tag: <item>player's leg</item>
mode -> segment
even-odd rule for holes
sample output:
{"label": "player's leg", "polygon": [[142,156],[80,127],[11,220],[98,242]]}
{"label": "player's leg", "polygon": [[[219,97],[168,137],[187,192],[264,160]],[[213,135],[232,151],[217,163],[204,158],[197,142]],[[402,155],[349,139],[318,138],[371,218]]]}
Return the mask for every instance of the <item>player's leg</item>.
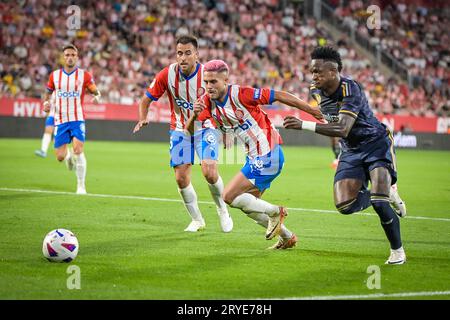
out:
{"label": "player's leg", "polygon": [[45,125],[45,128],[44,133],[41,140],[41,146],[40,150],[36,150],[35,153],[37,156],[45,158],[47,155],[48,148],[51,142],[54,129],[54,118],[52,117],[47,117]]}
{"label": "player's leg", "polygon": [[64,123],[59,125],[55,127],[55,134],[54,143],[55,153],[57,160],[61,162],[65,161],[66,165],[69,170],[73,170],[74,164],[73,155],[67,145],[71,142],[70,127],[68,123]]}
{"label": "player's leg", "polygon": [[[263,192],[269,188],[271,183],[281,172],[284,162],[284,157],[281,147],[277,146],[267,155],[262,157],[258,157],[254,163],[250,164],[248,158],[246,163],[239,173],[229,182],[224,191],[224,199],[231,207],[238,208],[254,220],[260,225],[266,228],[266,239],[270,240],[274,237],[279,234],[285,242],[295,236],[283,224],[284,219],[287,215],[287,211],[284,207],[275,205],[261,199]],[[291,247],[295,245],[296,240],[292,243]]]}
{"label": "player's leg", "polygon": [[85,129],[85,125],[84,121],[78,121],[74,122],[69,123],[72,140],[74,165],[77,178],[77,194],[86,194],[86,187],[85,183],[87,167],[87,161],[84,152],[84,145],[86,136]]}
{"label": "player's leg", "polygon": [[208,159],[204,159],[201,163],[202,172],[204,176],[208,183],[208,187],[210,191],[212,197],[216,205],[218,215],[222,231],[227,233],[232,231],[233,227],[233,221],[230,215],[226,204],[222,197],[222,194],[224,190],[224,184],[222,179],[218,172],[217,165],[217,161]]}
{"label": "player's leg", "polygon": [[368,177],[364,168],[362,158],[362,154],[359,152],[343,151],[340,156],[340,160],[334,178],[334,202],[338,211],[343,214],[349,214],[363,210],[370,206],[370,193],[367,189],[367,185]]}
{"label": "player's leg", "polygon": [[399,218],[390,205],[389,193],[390,191],[392,179],[391,174],[387,168],[383,166],[373,168],[370,172],[370,176],[372,184],[371,197],[372,206],[380,217],[380,221],[386,235],[390,243],[391,250],[391,254],[389,258],[386,262],[388,264],[403,264],[406,260],[406,256],[403,249],[401,239]]}
{"label": "player's leg", "polygon": [[74,155],[73,155],[75,166],[75,171],[77,178],[77,194],[86,194],[86,186],[85,182],[87,169],[87,161],[84,152],[84,141],[80,141],[78,138],[74,137],[72,142],[73,144],[73,151]]}
{"label": "player's leg", "polygon": [[[264,191],[259,190],[242,172],[238,172],[225,187],[223,196],[226,203],[228,203],[231,207],[240,209],[242,211],[250,218],[254,220],[258,224],[267,229],[268,228],[271,217],[279,217],[282,213],[281,221],[279,225],[281,227],[278,231],[283,239],[289,239],[293,237],[293,233],[284,226],[283,221],[286,213],[284,208],[270,203],[261,199],[261,197]],[[269,235],[268,239],[272,239],[276,235]]]}
{"label": "player's leg", "polygon": [[391,186],[390,191],[390,202],[397,215],[402,218],[406,216],[407,214],[406,205],[404,201],[401,198],[398,192],[398,188],[396,183]]}
{"label": "player's leg", "polygon": [[65,160],[66,160],[66,158],[70,157],[68,150],[67,144],[63,144],[55,149],[55,154],[58,161],[61,162]]}
{"label": "player's leg", "polygon": [[196,232],[204,229],[206,225],[200,210],[198,206],[198,201],[196,192],[191,182],[191,172],[192,164],[182,164],[174,167],[175,177],[178,187],[178,191],[183,201],[184,205],[188,212],[191,217],[192,221],[184,231],[191,232]]}
{"label": "player's leg", "polygon": [[183,202],[192,220],[188,227],[183,231],[192,232],[196,232],[204,229],[206,225],[198,205],[197,195],[193,186],[191,183],[191,168],[194,161],[194,151],[193,140],[191,136],[179,131],[172,131],[170,134],[170,164],[174,169],[175,177],[180,195],[181,195]]}
{"label": "player's leg", "polygon": [[[393,208],[397,215],[403,218],[407,215],[406,206],[405,202],[401,198],[398,192],[397,182],[394,182],[390,189],[390,201]],[[397,171],[396,156],[395,154],[393,138],[389,131],[388,138],[389,150],[385,153],[388,160],[392,162],[394,172]]]}
{"label": "player's leg", "polygon": [[365,181],[359,179],[351,178],[345,178],[335,182],[334,187],[334,199],[335,205],[338,211],[343,214],[349,214],[361,211],[367,208],[371,205],[370,198],[370,192],[365,186]]}
{"label": "player's leg", "polygon": [[196,151],[201,161],[201,167],[202,173],[208,183],[208,187],[212,197],[216,205],[218,215],[221,227],[223,232],[231,232],[233,228],[233,221],[229,214],[227,206],[222,197],[222,194],[224,190],[224,184],[222,179],[218,172],[218,167],[217,163],[219,142],[218,144],[218,132],[213,129],[205,129],[207,130],[197,131],[194,138]]}

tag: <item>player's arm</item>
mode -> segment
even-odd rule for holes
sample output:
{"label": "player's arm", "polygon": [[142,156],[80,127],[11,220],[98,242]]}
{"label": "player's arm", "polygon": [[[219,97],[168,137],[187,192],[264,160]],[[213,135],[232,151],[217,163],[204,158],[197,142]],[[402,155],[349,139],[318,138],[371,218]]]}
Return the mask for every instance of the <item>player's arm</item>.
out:
{"label": "player's arm", "polygon": [[208,111],[206,106],[204,102],[200,99],[198,99],[193,105],[193,114],[189,119],[186,124],[186,129],[191,135],[194,134],[195,128],[195,123],[197,120],[204,121],[207,117],[208,119]]}
{"label": "player's arm", "polygon": [[168,85],[168,66],[159,72],[150,84],[142,98],[139,104],[139,119],[133,130],[133,134],[137,132],[144,126],[148,125],[149,121],[147,119],[148,114],[150,105],[152,101],[156,101],[167,91]]}
{"label": "player's arm", "polygon": [[96,87],[95,83],[90,83],[87,88],[88,88],[89,92],[94,96],[94,100],[97,104],[100,103],[101,94],[97,87]]}
{"label": "player's arm", "polygon": [[50,111],[50,107],[51,107],[50,101],[52,93],[53,92],[49,92],[49,90],[47,90],[44,92],[43,101],[43,111],[47,113],[47,115]]}
{"label": "player's arm", "polygon": [[43,96],[43,111],[47,113],[48,114],[50,110],[51,105],[50,101],[52,94],[55,89],[55,87],[53,79],[53,73],[50,73],[49,79],[46,86],[46,89]]}
{"label": "player's arm", "polygon": [[147,118],[150,104],[152,101],[148,96],[144,94],[139,104],[139,119],[133,130],[133,134],[139,131],[142,127],[148,125],[149,122]]}
{"label": "player's arm", "polygon": [[84,77],[84,88],[86,88],[88,92],[94,96],[93,101],[98,104],[99,103],[100,103],[101,94],[97,87],[96,86],[94,79],[91,73],[87,72],[85,72]]}
{"label": "player's arm", "polygon": [[274,99],[274,101],[278,101],[284,104],[289,106],[306,112],[314,116],[316,119],[321,120],[323,119],[323,116],[319,109],[320,108],[315,108],[310,105],[306,102],[292,94],[284,91],[279,91],[275,90]]}
{"label": "player's arm", "polygon": [[312,131],[326,136],[346,138],[353,126],[356,120],[356,118],[348,114],[340,113],[338,121],[333,123],[318,123],[310,121],[303,121],[295,117],[291,116],[287,116],[284,120],[283,126],[288,129],[305,130]]}

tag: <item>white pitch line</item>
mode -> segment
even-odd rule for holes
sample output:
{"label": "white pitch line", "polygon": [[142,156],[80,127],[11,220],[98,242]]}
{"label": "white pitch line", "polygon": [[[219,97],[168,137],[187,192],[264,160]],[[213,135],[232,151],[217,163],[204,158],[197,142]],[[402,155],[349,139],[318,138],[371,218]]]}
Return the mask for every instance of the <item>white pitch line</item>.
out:
{"label": "white pitch line", "polygon": [[[89,193],[83,196],[105,198],[125,199],[138,200],[151,201],[174,202],[182,203],[182,200],[176,199],[163,198],[151,197],[133,196],[121,195],[99,194],[93,194]],[[55,191],[32,189],[6,188],[1,187],[0,191],[20,192],[29,193],[41,193],[50,194],[69,195],[80,196],[73,192]],[[295,211],[302,211],[323,213],[332,214],[337,214],[339,211],[317,209],[297,208],[287,208],[288,210]],[[430,217],[412,216],[408,216],[402,219],[416,219],[420,220],[443,221],[450,222],[450,218],[438,218]],[[373,213],[355,213],[352,215],[356,215],[379,216]],[[203,204],[207,204],[214,205],[214,202],[204,201],[198,201],[198,203]]]}
{"label": "white pitch line", "polygon": [[343,300],[350,299],[348,300],[359,299],[368,299],[391,298],[399,298],[414,297],[437,296],[443,296],[450,295],[450,291],[426,291],[424,292],[413,292],[395,293],[387,294],[379,293],[375,294],[357,295],[347,295],[325,296],[298,297],[286,298],[281,298],[281,300]]}

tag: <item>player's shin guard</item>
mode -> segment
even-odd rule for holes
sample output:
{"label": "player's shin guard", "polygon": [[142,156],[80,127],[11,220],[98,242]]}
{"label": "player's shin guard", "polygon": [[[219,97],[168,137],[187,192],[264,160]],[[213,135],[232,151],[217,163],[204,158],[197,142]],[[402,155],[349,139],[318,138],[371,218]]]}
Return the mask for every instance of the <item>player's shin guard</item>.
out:
{"label": "player's shin guard", "polygon": [[375,194],[371,194],[371,202],[373,207],[379,216],[381,224],[390,243],[391,249],[399,249],[402,245],[400,230],[400,224],[399,219],[394,211],[390,205],[389,195]]}
{"label": "player's shin guard", "polygon": [[74,154],[76,170],[76,174],[77,178],[78,186],[85,188],[85,180],[87,168],[87,163],[86,158],[84,154],[84,152],[83,152],[79,154],[78,155]]}
{"label": "player's shin guard", "polygon": [[246,214],[255,212],[260,213],[264,213],[270,216],[272,216],[279,213],[279,207],[271,204],[248,193],[243,193],[235,198],[230,205],[231,207],[240,209]]}
{"label": "player's shin guard", "polygon": [[209,189],[213,199],[218,209],[222,211],[227,211],[227,206],[222,197],[222,195],[224,188],[223,180],[222,180],[221,176],[219,176],[217,181],[213,184],[208,184]]}
{"label": "player's shin guard", "polygon": [[357,198],[356,198],[336,205],[336,207],[340,213],[345,214],[350,214],[361,211],[367,208],[371,205],[370,191],[364,188],[359,191]]}
{"label": "player's shin guard", "polygon": [[[234,199],[232,203],[231,202],[231,207],[238,208],[242,210],[248,217],[252,219],[258,224],[265,228],[267,228],[269,221],[269,216],[279,213],[279,207],[271,204],[248,193],[243,193]],[[281,229],[280,236],[287,239],[291,237],[292,235],[291,231],[287,229],[284,225],[281,225]]]}
{"label": "player's shin guard", "polygon": [[203,221],[203,219],[202,215],[198,206],[197,197],[195,190],[191,183],[186,187],[181,189],[179,187],[178,190],[183,200],[185,206],[188,212],[192,219],[193,220],[199,221]]}

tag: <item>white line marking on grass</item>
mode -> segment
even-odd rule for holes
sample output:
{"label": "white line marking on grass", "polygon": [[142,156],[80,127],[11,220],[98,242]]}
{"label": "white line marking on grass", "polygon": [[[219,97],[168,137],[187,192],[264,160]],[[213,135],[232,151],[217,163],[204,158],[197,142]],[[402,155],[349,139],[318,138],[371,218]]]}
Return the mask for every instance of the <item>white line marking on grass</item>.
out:
{"label": "white line marking on grass", "polygon": [[356,299],[368,299],[391,298],[399,298],[414,297],[437,296],[441,296],[450,295],[450,291],[426,291],[424,292],[413,292],[395,293],[387,294],[379,293],[375,294],[357,295],[347,295],[325,296],[298,297],[284,298],[280,298],[283,300],[340,300],[351,299],[349,300]]}
{"label": "white line marking on grass", "polygon": [[[110,198],[117,199],[124,199],[137,200],[152,201],[171,202],[175,202],[182,203],[182,200],[178,199],[173,199],[152,197],[134,196],[121,195],[99,194],[94,194],[78,195],[74,192],[54,191],[44,190],[30,189],[8,188],[0,188],[0,191],[20,192],[29,193],[40,193],[51,194],[68,195],[72,195],[86,197]],[[338,214],[338,211],[317,209],[297,208],[287,208],[288,210],[295,211],[301,211],[322,213],[333,214]],[[438,218],[430,217],[412,216],[408,216],[402,219],[415,219],[422,220],[443,221],[450,222],[450,218]],[[371,213],[355,213],[352,215],[357,215],[378,216],[377,214]],[[199,204],[205,204],[214,205],[215,203],[211,201],[198,201]]]}

